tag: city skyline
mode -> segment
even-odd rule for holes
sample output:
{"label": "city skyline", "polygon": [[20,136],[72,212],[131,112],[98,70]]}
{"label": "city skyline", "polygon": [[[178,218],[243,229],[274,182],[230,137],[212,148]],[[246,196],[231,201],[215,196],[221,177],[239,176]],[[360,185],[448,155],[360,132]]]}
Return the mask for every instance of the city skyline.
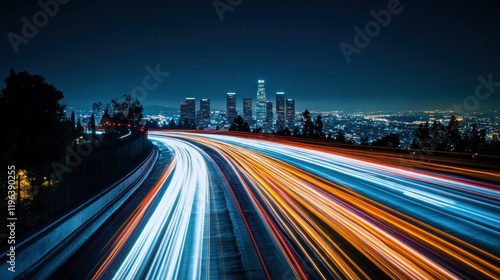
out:
{"label": "city skyline", "polygon": [[498,1],[437,1],[385,0],[363,1],[163,0],[119,1],[19,0],[0,2],[0,77],[5,79],[0,91],[1,138],[0,160],[5,168],[0,180],[3,191],[2,218],[6,224],[0,232],[0,279],[221,279],[496,279],[500,273],[500,50]]}
{"label": "city skyline", "polygon": [[[225,108],[222,94],[232,90],[243,96],[255,96],[254,80],[263,78],[270,93],[285,91],[296,98],[299,110],[403,110],[450,109],[467,101],[476,110],[489,110],[500,107],[500,96],[493,91],[489,98],[473,100],[478,86],[483,85],[479,95],[485,97],[488,86],[496,85],[500,79],[498,54],[500,25],[492,8],[493,0],[476,3],[426,3],[390,0],[365,3],[357,0],[345,3],[289,1],[285,2],[244,1],[221,15],[211,2],[192,1],[188,3],[147,1],[139,5],[134,3],[99,3],[98,9],[91,3],[42,1],[38,3],[26,1],[2,3],[1,16],[4,23],[0,28],[4,36],[0,43],[3,67],[0,71],[1,77],[6,77],[10,68],[42,75],[65,94],[64,103],[70,106],[109,100],[128,92],[140,93],[144,105],[178,106],[179,100],[186,96],[203,96],[210,99],[213,107]],[[48,3],[56,3],[58,7],[47,7]]]}

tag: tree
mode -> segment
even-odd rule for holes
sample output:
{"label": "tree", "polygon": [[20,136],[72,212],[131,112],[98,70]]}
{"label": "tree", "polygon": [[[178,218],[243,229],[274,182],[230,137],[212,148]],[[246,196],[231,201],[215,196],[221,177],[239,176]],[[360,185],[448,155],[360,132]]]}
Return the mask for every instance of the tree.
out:
{"label": "tree", "polygon": [[238,115],[236,119],[235,117],[234,119],[230,126],[229,131],[235,131],[250,132],[250,128],[247,122],[242,119],[241,115]]}
{"label": "tree", "polygon": [[78,137],[82,135],[83,133],[83,127],[81,123],[81,119],[78,119],[76,127],[76,137]]}
{"label": "tree", "polygon": [[479,144],[480,142],[480,146],[479,150],[482,152],[487,152],[488,148],[489,148],[487,143],[486,140],[486,129],[482,128],[479,133],[480,139]]}
{"label": "tree", "polygon": [[172,117],[172,119],[170,119],[168,126],[169,129],[175,129],[177,127],[175,123],[175,121]]}
{"label": "tree", "polygon": [[346,141],[345,137],[342,131],[340,129],[339,131],[335,138],[335,142],[343,143],[347,142]]}
{"label": "tree", "polygon": [[451,151],[455,151],[459,152],[463,151],[462,138],[459,131],[459,122],[456,117],[452,115],[446,129],[447,137],[447,146],[446,150]]}
{"label": "tree", "polygon": [[497,137],[492,140],[490,145],[489,147],[490,151],[489,154],[498,155],[500,155],[500,139]]}
{"label": "tree", "polygon": [[76,138],[77,134],[76,132],[77,130],[76,131],[75,115],[73,110],[71,114],[70,125],[70,132],[72,139]]}
{"label": "tree", "polygon": [[139,124],[143,117],[143,108],[140,102],[137,98],[132,98],[131,94],[123,94],[121,99],[115,98],[111,102],[112,113],[111,111],[112,118],[115,123],[130,124]]}
{"label": "tree", "polygon": [[318,115],[315,122],[314,129],[315,136],[320,138],[324,138],[323,127],[322,115]]}
{"label": "tree", "polygon": [[401,140],[400,142],[400,137],[398,134],[390,133],[390,134],[383,137],[372,142],[372,146],[389,147],[400,148]]}
{"label": "tree", "polygon": [[431,140],[429,128],[429,123],[427,122],[425,123],[421,123],[417,129],[416,129],[414,134],[414,138],[410,147],[413,149],[426,150],[432,150]]}
{"label": "tree", "polygon": [[302,114],[303,129],[302,130],[302,136],[306,137],[310,137],[314,135],[314,124],[311,120],[311,115],[308,109],[306,109]]}
{"label": "tree", "polygon": [[98,103],[93,103],[92,110],[93,108],[93,112],[94,114],[99,112],[101,110],[102,106],[102,102],[96,102]]}
{"label": "tree", "polygon": [[447,135],[445,127],[439,122],[438,121],[434,121],[433,125],[430,131],[431,132],[431,136],[430,141],[431,150],[444,151],[446,150],[448,139],[448,135]]}
{"label": "tree", "polygon": [[93,141],[95,141],[96,137],[96,127],[95,120],[95,116],[94,112],[91,116],[90,122],[92,137]]}
{"label": "tree", "polygon": [[3,164],[15,164],[17,169],[25,169],[29,176],[39,181],[50,172],[50,164],[54,161],[62,161],[66,147],[70,142],[70,121],[65,118],[64,106],[59,103],[63,97],[63,93],[50,84],[46,83],[44,78],[39,75],[31,75],[25,71],[16,73],[12,68],[9,75],[5,80],[6,86],[1,92],[0,101],[0,111],[6,121],[1,123],[1,148],[0,157]]}

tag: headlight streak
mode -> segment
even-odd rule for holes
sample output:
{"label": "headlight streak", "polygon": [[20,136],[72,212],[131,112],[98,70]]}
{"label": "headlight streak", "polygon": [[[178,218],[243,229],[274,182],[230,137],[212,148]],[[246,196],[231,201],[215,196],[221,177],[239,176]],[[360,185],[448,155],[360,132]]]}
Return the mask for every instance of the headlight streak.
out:
{"label": "headlight streak", "polygon": [[[93,278],[108,278],[107,273],[112,274],[114,279],[135,279],[139,278],[158,279],[174,279],[180,277],[187,279],[199,279],[201,275],[201,268],[205,215],[208,198],[208,176],[206,163],[198,148],[183,141],[159,137],[154,139],[163,142],[174,150],[175,162],[163,174],[151,193],[136,211],[143,215],[137,215],[124,226],[127,230],[121,230],[112,253],[106,260]],[[130,233],[137,225],[138,220],[148,218],[143,227],[135,230],[140,231],[127,251],[122,250],[121,245],[130,237]],[[126,254],[116,271],[109,271],[117,252]],[[160,195],[154,208],[150,210],[155,195]],[[181,266],[185,267],[184,274],[180,274]],[[164,185],[168,176],[169,180],[168,187]],[[143,214],[148,212],[147,217]]]}
{"label": "headlight streak", "polygon": [[[266,160],[260,157],[258,164],[267,168],[262,168],[259,173],[255,173],[248,176],[262,176],[266,182],[261,188],[265,193],[260,193],[272,198],[275,203],[279,203],[277,207],[273,207],[270,199],[266,200],[266,204],[274,209],[273,213],[276,217],[276,211],[284,212],[291,224],[304,230],[299,234],[304,238],[308,238],[307,242],[310,249],[315,250],[317,256],[325,255],[329,258],[322,258],[323,261],[333,260],[336,266],[342,269],[343,274],[350,277],[359,277],[358,273],[363,273],[353,260],[349,259],[342,261],[341,254],[333,251],[330,246],[333,242],[325,242],[326,236],[320,236],[313,228],[309,226],[306,220],[301,217],[306,214],[293,211],[289,205],[299,203],[314,214],[339,232],[343,232],[343,236],[350,236],[351,243],[360,243],[352,233],[353,232],[364,237],[365,242],[377,239],[368,231],[362,229],[351,222],[356,219],[339,210],[342,210],[329,207],[328,202],[321,199],[322,197],[315,194],[307,194],[307,188],[305,194],[301,194],[302,199],[287,190],[301,188],[300,184],[294,184],[295,180],[288,180],[283,176],[277,180],[269,179],[276,175],[276,171],[273,167],[276,163],[272,161],[266,164]],[[384,251],[386,257],[390,256],[392,260],[381,265],[382,269],[391,266],[391,263],[395,263],[400,267],[406,267],[406,274],[398,274],[388,269],[384,272],[388,274],[394,273],[394,276],[402,277],[412,275],[413,277],[425,275],[423,270],[418,273],[411,272],[410,266],[402,260],[401,254],[382,242],[380,242],[377,246],[373,245],[364,248],[369,256],[376,254],[378,250]],[[281,182],[281,186],[287,185],[287,189],[280,189],[294,197],[296,201],[289,199],[285,202],[282,195],[276,193],[274,190]],[[240,158],[236,159],[243,167],[256,166],[256,161],[250,162],[250,165],[246,165],[238,160],[244,161],[248,159],[249,155],[247,153],[245,158]],[[309,206],[316,201],[316,207]],[[318,208],[323,209],[320,214],[316,209]],[[336,272],[332,271],[332,275],[339,276]],[[324,252],[319,252],[317,248],[322,248]],[[293,230],[289,229],[286,231],[290,234]],[[379,248],[376,250],[370,250],[370,248]],[[330,221],[339,221],[338,224]],[[345,219],[339,218],[346,215]],[[283,170],[283,166],[280,166],[280,170]],[[377,260],[372,258],[372,262]],[[355,267],[359,271],[354,271]]]}
{"label": "headlight streak", "polygon": [[[399,210],[419,214],[418,208],[426,208],[425,212],[431,211],[433,206],[420,205],[413,200],[407,200],[412,208],[403,209],[400,203],[393,203],[392,198],[402,199],[401,195],[404,191],[409,194],[425,190],[425,195],[421,196],[414,195],[413,199],[417,197],[435,206],[444,206],[436,212],[450,216],[457,217],[456,226],[448,221],[450,229],[462,226],[463,220],[469,223],[482,225],[499,238],[500,224],[496,221],[500,220],[500,197],[499,186],[486,183],[474,182],[457,178],[449,178],[442,175],[434,176],[426,172],[400,169],[395,167],[357,160],[316,151],[312,151],[264,141],[254,141],[226,136],[210,135],[202,135],[203,137],[217,139],[236,145],[246,147],[288,162],[314,174],[317,174],[333,182],[348,186],[362,194],[379,199],[386,204],[393,206]],[[479,239],[472,231],[466,230],[461,234],[468,235],[474,239]],[[358,184],[353,183],[352,177],[356,179],[357,183],[361,181],[365,183],[362,187]],[[335,176],[321,171],[322,170],[335,172]],[[347,176],[348,180],[344,180],[338,175]],[[500,178],[500,174],[496,174],[496,178]],[[492,239],[490,236],[483,239]],[[449,199],[454,197],[456,201]],[[448,204],[442,204],[444,200]]]}
{"label": "headlight streak", "polygon": [[[105,247],[106,248],[112,247],[106,258],[93,276],[93,279],[98,279],[106,273],[109,273],[108,269],[120,254],[124,246],[130,239],[132,235],[137,229],[137,225],[144,217],[147,211],[165,182],[167,178],[171,173],[175,165],[176,161],[175,154],[168,166],[162,174],[157,182],[146,196],[146,197],[127,220],[120,228],[114,236],[113,236]],[[105,250],[103,249],[101,253]]]}
{"label": "headlight streak", "polygon": [[[289,245],[285,242],[284,237],[280,234],[279,230],[276,225],[272,222],[271,218],[266,212],[262,205],[256,203],[257,199],[255,195],[250,189],[248,185],[242,177],[235,166],[234,162],[228,161],[228,162],[231,167],[235,172],[239,178],[239,180],[245,188],[243,189],[249,196],[254,203],[256,210],[259,214],[264,224],[268,226],[268,231],[271,236],[273,236],[276,246],[283,252],[284,252],[283,256],[286,260],[292,270],[294,274],[302,279],[306,278],[304,271],[296,258],[293,254]],[[252,241],[264,268],[267,278],[270,279],[270,275],[266,264],[262,255],[261,254],[250,227],[248,223],[245,218],[244,218],[244,222],[247,229],[250,234]],[[230,189],[234,199],[241,214],[244,217],[244,214],[240,206],[232,189]]]}
{"label": "headlight streak", "polygon": [[[214,148],[236,167],[252,185],[245,185],[248,194],[255,196],[254,203],[260,203],[261,215],[273,217],[266,218],[268,226],[274,226],[278,231],[274,236],[283,235],[287,237],[280,242],[284,254],[291,254],[293,250],[285,250],[288,239],[294,242],[295,250],[300,250],[310,261],[315,260],[325,266],[328,272],[324,277],[370,278],[329,235],[332,231],[338,233],[387,275],[398,278],[460,278],[467,277],[496,278],[500,273],[500,257],[473,245],[469,241],[479,242],[481,238],[488,238],[494,247],[487,250],[498,251],[500,196],[497,185],[421,171],[405,170],[388,165],[337,156],[319,151],[309,151],[299,148],[262,141],[248,140],[226,136],[182,134],[175,133],[171,136],[186,138]],[[462,234],[468,237],[466,241],[439,229],[450,222],[454,222],[453,228],[475,230]],[[378,187],[368,191],[356,186],[356,180],[364,181],[363,188],[370,184]],[[437,217],[416,215],[418,210],[433,211]],[[381,194],[394,196],[398,201],[381,200]],[[315,263],[313,268],[320,276],[323,271]],[[343,174],[343,179],[337,179],[334,174]]]}

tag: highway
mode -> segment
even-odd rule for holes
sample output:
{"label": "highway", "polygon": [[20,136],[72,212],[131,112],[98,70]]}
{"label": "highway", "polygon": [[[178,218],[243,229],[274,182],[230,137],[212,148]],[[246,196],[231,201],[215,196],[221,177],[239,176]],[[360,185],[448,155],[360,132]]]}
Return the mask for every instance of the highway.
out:
{"label": "highway", "polygon": [[[256,278],[265,278],[266,274],[259,260],[259,254],[252,242],[251,236],[241,224],[233,224],[233,220],[244,221],[244,217],[230,218],[239,212],[229,213],[225,196],[222,189],[228,181],[207,155],[198,148],[186,142],[164,137],[150,137],[160,149],[161,156],[151,175],[134,197],[105,223],[51,278],[56,279],[197,279],[244,278],[248,276]],[[237,228],[235,234],[235,227],[242,227],[241,233]],[[240,253],[241,249],[245,251],[245,257]],[[278,266],[279,271],[286,271]]]}
{"label": "highway", "polygon": [[281,251],[285,255],[294,275],[299,277],[336,278],[355,277],[368,278],[388,276],[392,278],[498,278],[500,262],[500,208],[499,177],[498,173],[475,170],[467,171],[473,176],[478,173],[489,178],[494,182],[485,182],[458,176],[416,169],[402,168],[372,159],[363,160],[362,155],[354,157],[315,149],[309,149],[282,143],[213,134],[175,134],[174,136],[214,149],[233,165],[245,182],[244,187]]}
{"label": "highway", "polygon": [[150,137],[163,150],[163,162],[158,163],[154,173],[137,196],[99,232],[56,273],[53,278],[86,279],[208,279],[235,278],[312,279],[381,278],[419,279],[497,279],[500,274],[500,167],[486,168],[449,163],[443,161],[425,162],[408,157],[403,165],[401,156],[383,152],[356,151],[276,139],[272,140],[211,133],[151,132]]}

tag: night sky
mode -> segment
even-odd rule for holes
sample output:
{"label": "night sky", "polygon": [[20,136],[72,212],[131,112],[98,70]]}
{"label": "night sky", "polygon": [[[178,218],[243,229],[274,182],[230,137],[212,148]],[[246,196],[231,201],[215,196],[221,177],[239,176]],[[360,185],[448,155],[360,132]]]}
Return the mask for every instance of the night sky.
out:
{"label": "night sky", "polygon": [[[276,91],[284,91],[288,97],[296,99],[297,109],[330,110],[365,110],[451,109],[455,103],[462,104],[467,97],[473,95],[479,83],[478,76],[500,82],[500,21],[498,1],[400,1],[401,10],[358,54],[352,54],[348,63],[339,46],[342,41],[354,46],[355,26],[365,30],[365,25],[374,19],[370,12],[386,9],[389,3],[398,1],[275,1],[243,0],[230,11],[224,12],[222,22],[211,0],[143,1],[70,1],[59,9],[27,44],[19,44],[17,55],[8,37],[10,31],[22,37],[23,16],[33,23],[33,15],[42,10],[37,1],[5,0],[0,5],[1,34],[0,45],[1,62],[0,75],[3,81],[11,67],[42,75],[65,94],[63,102],[68,105],[89,105],[98,101],[106,102],[143,84],[143,78],[148,75],[147,66],[169,73],[158,86],[148,92],[141,102],[146,105],[176,106],[187,97],[201,98],[211,98],[213,107],[224,108],[225,93],[236,91],[240,110],[243,97],[256,97],[258,79],[265,79],[268,99],[274,100]],[[478,110],[500,108],[500,85],[488,98],[479,102]],[[219,0],[223,4],[240,2],[236,0]]]}

